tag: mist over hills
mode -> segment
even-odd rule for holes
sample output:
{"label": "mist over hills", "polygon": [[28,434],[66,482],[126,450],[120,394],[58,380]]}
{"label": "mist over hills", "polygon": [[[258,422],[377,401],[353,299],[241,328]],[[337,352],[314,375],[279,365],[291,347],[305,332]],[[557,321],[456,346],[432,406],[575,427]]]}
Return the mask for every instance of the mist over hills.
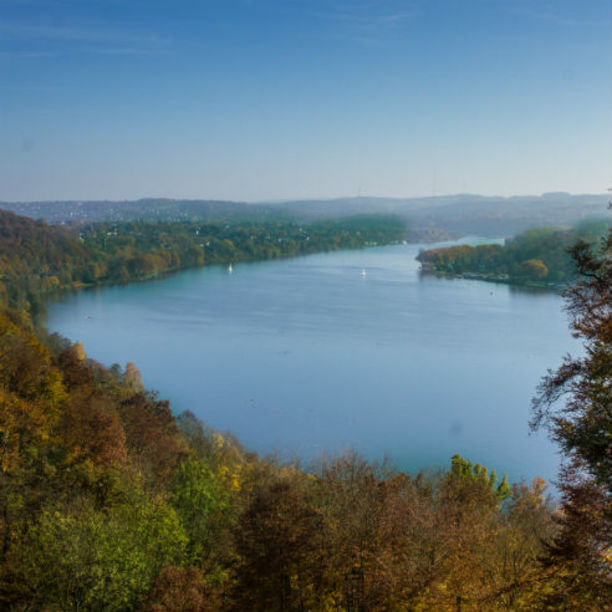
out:
{"label": "mist over hills", "polygon": [[570,226],[586,218],[606,216],[609,197],[605,194],[592,194],[576,195],[555,192],[536,196],[517,196],[509,197],[463,194],[414,198],[386,198],[366,197],[286,202],[278,206],[301,217],[341,216],[351,214],[364,214],[383,213],[400,215],[409,221],[409,226],[421,228],[434,228],[455,235],[474,233],[486,236],[495,236],[511,234],[534,227],[547,225]]}
{"label": "mist over hills", "polygon": [[584,219],[607,216],[608,194],[572,194],[557,192],[534,196],[518,196],[508,197],[465,194],[409,198],[372,197],[368,196],[276,202],[264,202],[253,204],[232,201],[149,198],[127,201],[68,201],[0,202],[0,208],[53,224],[67,224],[76,225],[102,221],[107,222],[135,220],[245,222],[283,219],[304,222],[320,219],[372,214],[392,214],[405,219],[408,230],[421,238],[428,235],[433,239],[443,236],[455,237],[467,234],[478,234],[484,236],[507,236],[530,228],[544,226],[570,226]]}
{"label": "mist over hills", "polygon": [[111,222],[141,220],[185,221],[191,219],[206,220],[220,220],[252,215],[259,211],[245,203],[213,200],[181,200],[162,198],[144,198],[137,200],[113,201],[107,200],[73,201],[1,202],[0,208],[25,216],[46,221],[53,224],[74,224],[96,222]]}

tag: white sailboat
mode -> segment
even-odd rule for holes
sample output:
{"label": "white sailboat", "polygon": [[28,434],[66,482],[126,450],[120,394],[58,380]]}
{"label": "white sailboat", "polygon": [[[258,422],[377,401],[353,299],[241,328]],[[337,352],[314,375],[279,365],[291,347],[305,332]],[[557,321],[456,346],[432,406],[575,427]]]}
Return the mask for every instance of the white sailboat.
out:
{"label": "white sailboat", "polygon": [[233,267],[231,262],[228,266],[228,272],[230,275],[233,271]]}
{"label": "white sailboat", "polygon": [[368,276],[367,275],[365,268],[363,268],[361,272],[361,276],[364,277]]}

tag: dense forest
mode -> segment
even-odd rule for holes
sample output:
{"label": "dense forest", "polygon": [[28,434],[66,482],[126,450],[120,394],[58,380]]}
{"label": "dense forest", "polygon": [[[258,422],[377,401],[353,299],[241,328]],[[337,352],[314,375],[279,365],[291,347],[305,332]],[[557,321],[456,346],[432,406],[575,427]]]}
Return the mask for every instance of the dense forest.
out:
{"label": "dense forest", "polygon": [[206,265],[272,259],[342,249],[360,248],[400,241],[404,235],[404,223],[392,216],[362,216],[303,224],[280,222],[253,223],[129,222],[106,224],[93,224],[71,229],[35,221],[0,210],[0,304],[19,309],[28,309],[35,315],[41,311],[44,297],[59,290],[76,289],[89,286],[149,279],[182,269]]}
{"label": "dense forest", "polygon": [[572,229],[541,228],[527,231],[505,240],[504,244],[487,244],[476,246],[462,245],[424,250],[417,257],[424,271],[445,275],[466,277],[517,284],[554,287],[570,282],[576,278],[577,270],[575,262],[570,255],[570,246],[579,240],[584,240],[591,243],[596,242],[605,236],[609,226],[608,221],[596,221],[584,222]]}
{"label": "dense forest", "polygon": [[[572,254],[584,278],[568,296],[576,332],[591,349],[582,360],[569,360],[543,381],[535,403],[534,426],[547,424],[571,461],[561,477],[561,508],[553,507],[542,481],[511,484],[488,469],[456,454],[445,471],[409,475],[350,453],[323,459],[305,469],[251,454],[230,436],[212,431],[190,413],[174,415],[169,404],[144,388],[135,364],[105,368],[88,357],[81,343],[73,344],[34,325],[27,299],[39,299],[49,290],[41,280],[68,271],[52,285],[61,288],[85,281],[81,272],[104,261],[93,256],[128,259],[157,246],[174,245],[180,251],[186,228],[158,226],[159,234],[138,235],[139,225],[95,231],[77,238],[58,229],[10,216],[1,241],[5,305],[0,315],[0,608],[13,611],[268,612],[472,611],[611,610],[612,477],[609,381],[612,360],[611,313],[612,269],[606,251],[597,254],[583,241]],[[242,230],[200,228],[197,241],[227,240],[244,245]],[[270,235],[261,248],[282,245]],[[22,273],[34,279],[24,293]],[[564,408],[554,401],[567,393]]]}

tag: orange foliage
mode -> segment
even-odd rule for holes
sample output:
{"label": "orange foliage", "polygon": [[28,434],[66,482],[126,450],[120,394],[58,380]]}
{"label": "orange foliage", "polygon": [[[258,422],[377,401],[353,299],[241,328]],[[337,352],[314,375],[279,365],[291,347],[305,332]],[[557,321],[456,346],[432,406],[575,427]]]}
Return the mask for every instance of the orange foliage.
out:
{"label": "orange foliage", "polygon": [[195,567],[183,567],[165,566],[160,571],[150,591],[147,605],[143,608],[143,612],[217,612],[221,607],[221,603],[218,598],[207,589],[200,571]]}

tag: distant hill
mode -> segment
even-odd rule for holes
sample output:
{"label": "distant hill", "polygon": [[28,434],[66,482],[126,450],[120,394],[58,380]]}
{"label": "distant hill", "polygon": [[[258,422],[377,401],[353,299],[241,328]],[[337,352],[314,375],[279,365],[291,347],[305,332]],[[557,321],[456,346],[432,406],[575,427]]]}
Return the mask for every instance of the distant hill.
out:
{"label": "distant hill", "polygon": [[37,219],[41,219],[54,224],[75,224],[95,222],[116,222],[140,220],[185,221],[196,220],[200,221],[245,220],[260,220],[272,212],[267,206],[250,205],[240,202],[209,200],[182,200],[158,198],[148,198],[130,201],[57,201],[19,202],[0,202],[0,208],[11,211],[17,214]]}
{"label": "distant hill", "polygon": [[415,224],[440,227],[453,234],[462,235],[470,233],[485,236],[508,236],[533,228],[552,225],[569,227],[587,219],[609,217],[607,207],[609,198],[607,194],[595,195],[573,195],[562,193],[553,193],[540,196],[520,196],[505,198],[470,196],[457,196],[450,202],[432,209],[421,209],[412,213],[412,219]]}
{"label": "distant hill", "polygon": [[541,226],[571,226],[585,219],[607,217],[608,194],[573,195],[565,193],[548,193],[540,196],[520,196],[508,197],[465,194],[412,198],[357,197],[250,204],[242,202],[207,200],[190,200],[151,198],[132,201],[110,201],[0,202],[0,208],[36,219],[43,219],[52,224],[78,224],[103,221],[110,222],[138,220],[183,221],[258,221],[277,219],[302,221],[369,214],[393,214],[407,220],[407,226],[415,236],[459,236],[469,234],[488,236],[506,236]]}
{"label": "distant hill", "polygon": [[59,289],[70,288],[75,280],[79,279],[90,264],[91,253],[81,242],[79,238],[65,228],[50,226],[45,223],[18,216],[10,212],[0,211],[0,305],[4,306],[8,305],[23,309],[28,301],[38,304],[40,300],[33,296]]}
{"label": "distant hill", "polygon": [[0,264],[11,261],[7,270],[0,266],[3,274],[16,274],[15,265],[19,263],[30,266],[37,266],[41,268],[51,265],[58,267],[76,264],[80,265],[86,262],[90,254],[75,235],[64,228],[50,226],[43,222],[33,220],[8,212],[0,210]]}
{"label": "distant hill", "polygon": [[351,214],[388,213],[399,215],[409,221],[409,226],[421,229],[436,229],[457,236],[472,234],[487,236],[505,236],[536,227],[551,225],[568,227],[588,218],[607,217],[608,194],[597,194],[573,195],[565,193],[548,193],[540,196],[521,196],[507,197],[464,194],[418,198],[384,198],[368,197],[344,198],[329,200],[310,200],[285,202],[275,205],[287,212],[291,212],[299,217],[320,216],[338,216]]}

